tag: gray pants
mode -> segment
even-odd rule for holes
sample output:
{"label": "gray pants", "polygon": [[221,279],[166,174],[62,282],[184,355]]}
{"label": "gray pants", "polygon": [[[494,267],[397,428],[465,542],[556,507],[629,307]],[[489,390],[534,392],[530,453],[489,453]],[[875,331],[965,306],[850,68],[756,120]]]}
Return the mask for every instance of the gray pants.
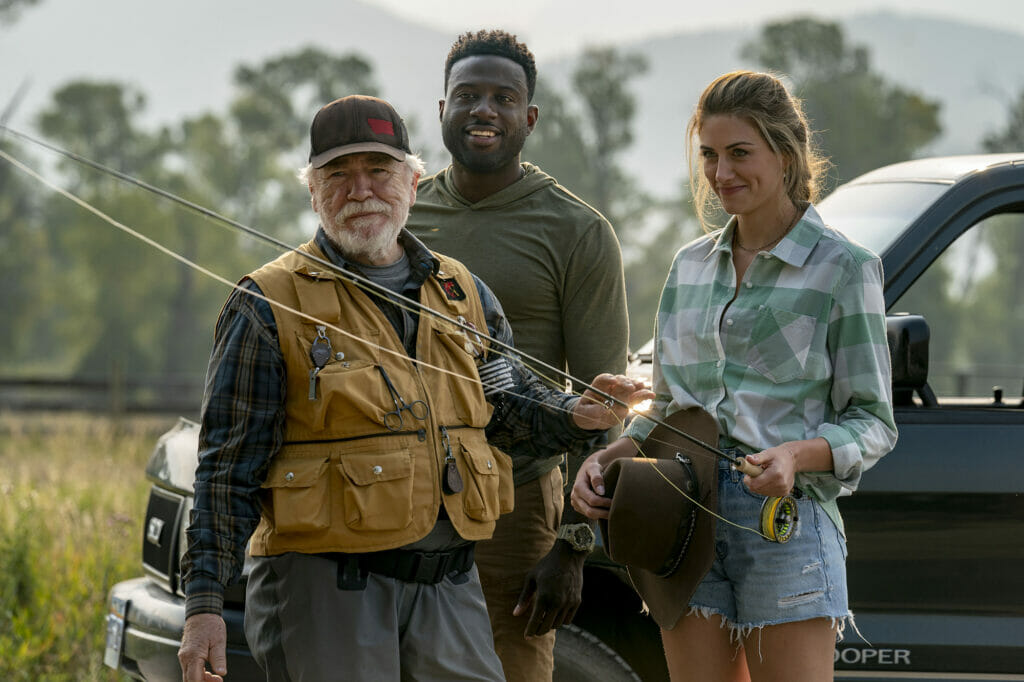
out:
{"label": "gray pants", "polygon": [[402,582],[370,573],[365,590],[338,590],[336,561],[315,556],[292,553],[279,556],[255,558],[247,587],[245,633],[254,657],[267,673],[268,682],[374,682],[399,681],[448,682],[459,680],[503,682],[504,676],[494,649],[492,634],[476,567],[461,577],[469,578],[459,585],[447,578],[435,585]]}

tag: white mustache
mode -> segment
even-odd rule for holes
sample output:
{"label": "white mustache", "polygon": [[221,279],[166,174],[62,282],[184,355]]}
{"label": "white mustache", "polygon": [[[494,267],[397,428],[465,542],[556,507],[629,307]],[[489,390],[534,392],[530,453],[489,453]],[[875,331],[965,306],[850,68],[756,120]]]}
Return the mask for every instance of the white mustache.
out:
{"label": "white mustache", "polygon": [[376,199],[366,199],[368,200],[357,202],[351,202],[346,203],[337,215],[337,219],[343,220],[358,214],[367,213],[377,213],[391,216],[392,212],[392,207],[386,202]]}

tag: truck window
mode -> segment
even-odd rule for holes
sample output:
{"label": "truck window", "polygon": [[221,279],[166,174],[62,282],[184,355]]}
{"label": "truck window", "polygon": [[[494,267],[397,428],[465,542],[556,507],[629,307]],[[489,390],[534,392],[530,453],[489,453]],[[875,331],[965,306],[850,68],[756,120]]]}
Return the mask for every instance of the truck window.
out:
{"label": "truck window", "polygon": [[1006,213],[992,216],[976,224],[946,249],[896,303],[891,310],[924,315],[931,330],[928,381],[941,404],[971,403],[991,404],[996,387],[1002,390],[1003,402],[1020,407],[1024,388],[1024,355],[1021,351],[1024,326],[1024,215]]}

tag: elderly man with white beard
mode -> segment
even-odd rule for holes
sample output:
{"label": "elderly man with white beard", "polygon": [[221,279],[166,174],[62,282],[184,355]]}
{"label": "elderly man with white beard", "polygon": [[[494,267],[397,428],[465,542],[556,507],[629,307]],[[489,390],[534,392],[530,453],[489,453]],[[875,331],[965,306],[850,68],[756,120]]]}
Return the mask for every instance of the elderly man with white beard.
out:
{"label": "elderly man with white beard", "polygon": [[313,239],[243,278],[225,303],[217,323],[204,396],[195,493],[182,569],[187,616],[179,656],[185,682],[216,681],[226,674],[226,630],[222,615],[224,587],[239,579],[247,550],[252,562],[247,585],[245,630],[250,649],[270,680],[503,680],[473,557],[474,542],[490,537],[498,516],[511,510],[513,491],[509,453],[543,457],[568,450],[587,453],[596,437],[623,418],[629,405],[654,395],[624,376],[600,375],[592,386],[623,402],[605,401],[594,390],[577,397],[551,390],[503,349],[512,343],[511,331],[493,294],[459,262],[428,250],[404,228],[424,165],[411,151],[404,123],[387,101],[350,95],[322,107],[312,122],[309,166],[303,171],[321,225]]}

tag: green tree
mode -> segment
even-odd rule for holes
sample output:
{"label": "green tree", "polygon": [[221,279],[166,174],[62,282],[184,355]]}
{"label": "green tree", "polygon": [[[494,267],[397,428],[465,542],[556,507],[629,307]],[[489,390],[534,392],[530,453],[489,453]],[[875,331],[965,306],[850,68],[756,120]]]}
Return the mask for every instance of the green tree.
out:
{"label": "green tree", "polygon": [[987,217],[974,226],[944,251],[896,304],[894,310],[923,314],[932,330],[929,352],[929,381],[938,395],[991,396],[991,387],[998,384],[1007,390],[1009,399],[1020,395],[1022,370],[1018,341],[1024,333],[1024,304],[1019,297],[1024,271],[1024,218],[1018,213],[1003,213]]}
{"label": "green tree", "polygon": [[621,167],[619,157],[633,142],[632,128],[635,111],[635,99],[629,89],[630,81],[646,72],[647,64],[643,57],[636,54],[623,54],[611,47],[593,47],[585,49],[572,75],[572,89],[564,93],[557,92],[544,78],[539,79],[533,101],[540,107],[540,118],[524,149],[523,158],[538,165],[574,193],[592,205],[610,220],[622,244],[627,275],[627,291],[632,329],[644,330],[634,342],[645,342],[668,263],[660,272],[633,259],[647,259],[653,251],[662,256],[665,248],[653,245],[648,238],[653,228],[646,224],[652,208],[659,209],[658,204],[639,189],[635,182]]}
{"label": "green tree", "polygon": [[[41,217],[47,236],[47,247],[56,267],[54,286],[62,293],[50,312],[54,319],[49,342],[60,344],[50,358],[58,358],[80,374],[105,375],[114,365],[126,371],[150,370],[153,345],[146,348],[140,341],[151,327],[158,312],[149,308],[146,292],[159,285],[155,260],[143,245],[57,195],[46,196]],[[132,175],[140,175],[160,160],[160,142],[142,132],[134,121],[145,105],[143,94],[118,84],[81,81],[66,85],[55,92],[51,102],[38,118],[39,128],[47,138],[68,149]],[[121,221],[160,234],[162,225],[152,219],[148,198],[116,181],[64,159],[59,165],[65,186],[88,202]]]}
{"label": "green tree", "polygon": [[[18,169],[5,161],[0,161],[0,293],[0,320],[0,365],[6,373],[25,369],[26,362],[11,362],[15,359],[31,358],[35,352],[42,352],[44,357],[37,359],[37,368],[45,366],[45,353],[52,347],[46,342],[48,331],[46,312],[52,302],[53,289],[39,284],[53,277],[53,261],[48,257],[46,233],[40,227],[40,210],[39,193],[31,180]],[[0,149],[30,166],[34,165],[23,147],[10,140],[0,139]]]}
{"label": "green tree", "polygon": [[[1007,365],[1019,364],[1019,350],[1016,343],[1024,334],[1024,303],[1016,293],[1024,290],[1024,223],[1019,213],[992,217],[987,221],[995,226],[982,232],[984,243],[994,260],[994,266],[977,285],[976,305],[991,310],[987,326],[974,329],[974,334],[969,340],[971,357],[987,357],[992,362]],[[994,153],[1024,150],[1024,89],[1008,108],[1006,126],[987,135],[982,140],[983,148],[988,152]],[[1004,330],[995,339],[986,331],[995,328]],[[1017,386],[1008,386],[1009,391],[1016,392]],[[1016,292],[1008,296],[1006,292]]]}
{"label": "green tree", "polygon": [[294,193],[295,160],[303,158],[308,147],[309,124],[318,107],[337,98],[351,94],[378,95],[378,88],[373,77],[373,65],[357,54],[333,55],[313,46],[275,57],[254,66],[242,65],[235,70],[234,79],[237,93],[230,105],[230,121],[235,144],[231,147],[236,165],[232,185],[224,188],[225,198],[243,222],[258,219],[283,225],[294,223],[297,213],[308,209],[308,202],[301,193]]}
{"label": "green tree", "polygon": [[533,102],[539,106],[539,118],[535,129],[527,139],[522,158],[536,164],[580,197],[592,203],[595,197],[591,160],[594,151],[584,136],[584,127],[580,116],[571,109],[565,98],[541,77],[537,81]]}
{"label": "green tree", "polygon": [[1024,89],[1018,95],[1016,100],[1009,107],[1006,126],[1001,130],[990,133],[983,138],[982,145],[985,150],[992,153],[1005,152],[1024,150]]}
{"label": "green tree", "polygon": [[[153,131],[139,125],[146,103],[143,93],[118,83],[79,81],[60,87],[37,118],[42,134],[59,145],[293,244],[308,237],[301,223],[309,214],[309,195],[294,176],[306,152],[309,120],[319,105],[349,93],[376,93],[370,63],[356,55],[335,56],[310,47],[253,65],[240,66],[235,73],[236,92],[225,114],[205,113]],[[60,197],[48,195],[38,210],[38,246],[52,263],[52,291],[61,292],[46,310],[51,322],[44,337],[35,341],[30,356],[58,360],[44,366],[51,371],[103,377],[115,366],[128,377],[201,375],[207,359],[214,320],[227,292],[226,287],[146,245]],[[128,184],[64,159],[57,164],[65,187],[117,220],[231,282],[279,253],[277,249]],[[0,238],[20,242],[16,262],[33,262],[26,250],[34,243],[15,225]],[[0,209],[25,212],[24,207],[12,207],[5,192]],[[24,287],[33,280],[14,273],[17,284]],[[11,338],[23,338],[23,327]]]}
{"label": "green tree", "polygon": [[758,38],[742,47],[742,56],[788,75],[796,83],[820,82],[836,74],[861,73],[869,70],[869,56],[864,46],[847,46],[841,27],[837,23],[823,22],[807,16],[782,22],[770,23],[764,26]]}
{"label": "green tree", "polygon": [[0,0],[0,24],[9,24],[15,22],[19,17],[21,11],[25,8],[38,4],[40,0]]}
{"label": "green tree", "polygon": [[625,276],[629,308],[630,330],[630,347],[635,350],[649,339],[653,332],[657,307],[665,280],[674,257],[679,248],[700,235],[701,230],[694,211],[688,180],[684,178],[680,183],[674,198],[653,203],[648,213],[648,224],[643,230],[649,237],[634,236],[627,250],[628,257],[625,268]]}
{"label": "green tree", "polygon": [[[988,230],[988,244],[996,260],[996,271],[1003,273],[1002,281],[1010,283],[1011,291],[1024,291],[1024,230],[1019,229]],[[1024,89],[1018,95],[1017,100],[1011,104],[1005,128],[987,135],[982,143],[985,150],[992,153],[1024,150]],[[1015,307],[1015,315],[1020,332],[1024,334],[1024,303],[1019,302]],[[1020,338],[1019,334],[1010,338]]]}
{"label": "green tree", "polygon": [[[1020,356],[1017,341],[1024,333],[1024,305],[1018,292],[1024,290],[1024,221],[1019,213],[1006,213],[986,217],[951,245],[896,304],[897,310],[924,314],[933,330],[930,346],[930,382],[939,395],[988,395],[992,383],[1002,383],[1012,398],[1020,388]],[[1005,126],[986,135],[981,142],[985,150],[993,153],[1024,149],[1024,95],[1023,91],[1009,107]]]}
{"label": "green tree", "polygon": [[582,100],[592,134],[593,200],[597,208],[613,219],[613,224],[622,223],[618,205],[636,193],[617,162],[617,157],[633,143],[632,126],[635,113],[635,99],[628,89],[629,80],[646,72],[648,66],[644,57],[638,54],[623,54],[611,47],[587,47],[583,52],[573,76],[573,83]]}
{"label": "green tree", "polygon": [[848,45],[838,24],[806,17],[765,25],[758,38],[743,46],[742,55],[769,69],[789,75],[796,93],[804,100],[805,108],[822,150],[833,162],[836,182],[845,181],[876,167],[910,158],[940,134],[939,103],[892,83],[871,68],[869,53],[865,47]]}
{"label": "green tree", "polygon": [[[246,169],[239,169],[237,149],[240,143],[236,136],[229,134],[230,124],[216,115],[207,113],[184,121],[174,129],[160,132],[170,151],[154,174],[151,182],[201,206],[209,207],[223,215],[237,218],[239,201],[233,193]],[[165,281],[150,294],[153,304],[164,311],[165,330],[170,336],[150,340],[164,352],[159,371],[168,377],[202,372],[208,355],[217,311],[228,292],[225,286],[188,267],[161,256]],[[176,253],[211,270],[229,281],[234,281],[261,262],[276,255],[269,247],[254,244],[251,239],[222,224],[207,219],[169,203],[149,198],[153,211],[160,215],[166,229],[162,241]],[[260,218],[256,212],[247,212],[245,220]]]}
{"label": "green tree", "polygon": [[[137,126],[135,120],[145,107],[145,96],[139,91],[114,82],[96,82],[84,80],[66,84],[53,93],[50,105],[38,116],[39,129],[48,137],[59,140],[66,148],[102,162],[129,174],[136,173],[153,160],[153,146],[158,141],[147,138]],[[90,171],[66,159],[61,166],[77,187],[87,178],[93,177]]]}
{"label": "green tree", "polygon": [[[591,47],[584,50],[573,73],[571,91],[561,94],[542,79],[538,80],[534,101],[540,108],[540,119],[523,152],[524,159],[536,163],[610,219],[621,239],[629,234],[630,226],[642,220],[643,201],[638,199],[640,192],[618,161],[618,157],[633,143],[632,128],[635,111],[635,99],[629,88],[630,81],[647,70],[646,60],[639,54],[623,54],[611,47]],[[578,102],[579,112],[570,104]]]}
{"label": "green tree", "polygon": [[[338,56],[310,47],[270,58],[256,65],[240,65],[234,72],[235,93],[225,117],[206,114],[183,121],[180,125],[163,131],[185,171],[164,174],[163,185],[203,206],[213,206],[220,213],[292,244],[308,238],[301,219],[309,214],[309,197],[295,179],[296,160],[304,158],[308,143],[308,126],[313,113],[324,103],[348,94],[377,94],[370,63],[356,54]],[[190,342],[167,345],[166,371],[205,364],[216,313],[225,291],[211,292],[212,282],[190,269],[183,269],[175,286],[166,292],[171,329],[187,329]],[[217,265],[218,272],[232,281],[278,254],[273,248],[246,235],[236,234],[179,212],[174,229],[178,253]]]}

